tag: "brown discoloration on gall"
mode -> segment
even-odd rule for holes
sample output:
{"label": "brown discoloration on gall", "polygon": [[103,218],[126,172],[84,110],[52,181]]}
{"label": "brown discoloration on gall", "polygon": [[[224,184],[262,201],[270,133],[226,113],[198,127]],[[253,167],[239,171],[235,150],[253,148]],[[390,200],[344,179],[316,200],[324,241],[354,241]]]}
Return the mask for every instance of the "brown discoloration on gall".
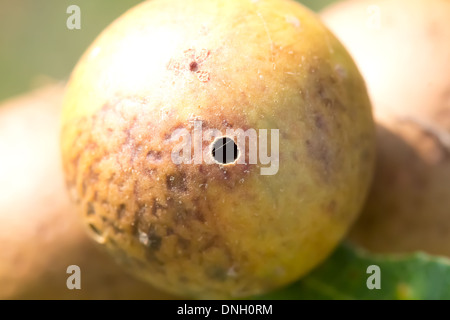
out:
{"label": "brown discoloration on gall", "polygon": [[182,173],[178,174],[175,174],[166,176],[166,184],[168,189],[172,191],[173,190],[177,191],[178,192],[183,192],[187,191],[186,180],[186,176]]}
{"label": "brown discoloration on gall", "polygon": [[198,79],[202,82],[208,82],[210,80],[210,76],[209,72],[205,71],[200,71],[200,70],[196,72]]}
{"label": "brown discoloration on gall", "polygon": [[[75,186],[79,192],[79,201],[84,204],[86,213],[92,211],[87,207],[95,193],[97,203],[105,203],[97,209],[95,215],[91,215],[96,239],[102,239],[109,250],[115,252],[127,250],[131,246],[146,267],[156,273],[164,273],[164,265],[174,262],[173,250],[178,250],[179,258],[198,260],[206,259],[211,254],[221,258],[229,268],[233,263],[233,255],[221,235],[222,227],[217,225],[214,208],[218,205],[206,196],[187,197],[208,192],[209,188],[220,186],[232,190],[241,186],[239,180],[260,173],[255,165],[230,165],[226,166],[202,164],[198,165],[190,164],[175,165],[171,159],[171,151],[179,141],[172,141],[171,136],[176,129],[185,129],[192,134],[193,127],[191,121],[164,121],[155,117],[145,106],[145,100],[129,97],[125,99],[117,98],[109,103],[105,103],[99,112],[91,117],[92,121],[79,120],[76,125],[79,131],[78,141],[83,141],[83,144],[75,143],[71,153],[72,161],[68,162],[71,166],[67,180],[69,186]],[[250,126],[241,115],[218,114],[203,122],[203,133],[208,129],[217,129],[224,132],[228,128],[241,128],[246,131]],[[212,141],[203,141],[202,147],[207,149]],[[101,238],[102,230],[108,230],[106,239]],[[213,266],[205,265],[204,268],[214,270]],[[86,153],[86,149],[92,149],[96,152]],[[249,158],[247,145],[245,157]]]}
{"label": "brown discoloration on gall", "polygon": [[167,65],[167,69],[171,71],[176,75],[178,75],[184,72],[194,72],[200,82],[208,82],[210,79],[210,73],[205,70],[201,70],[203,64],[209,57],[211,52],[207,49],[196,50],[196,49],[191,48],[184,51],[182,56],[178,58],[171,59]]}
{"label": "brown discoloration on gall", "polygon": [[319,138],[317,139],[312,139],[306,140],[306,146],[308,153],[317,165],[321,167],[321,170],[318,171],[323,178],[328,181],[331,171],[331,153],[329,148],[326,142]]}
{"label": "brown discoloration on gall", "polygon": [[324,88],[322,83],[320,82],[318,86],[318,94],[323,103],[323,105],[329,108],[333,107],[334,103],[334,101],[328,97],[328,96],[325,89]]}
{"label": "brown discoloration on gall", "polygon": [[154,150],[147,152],[147,160],[151,163],[153,163],[161,161],[162,157],[162,152],[160,151],[152,151]]}
{"label": "brown discoloration on gall", "polygon": [[161,245],[162,237],[158,235],[158,234],[155,227],[153,225],[148,229],[147,233],[148,241],[148,246],[151,250],[155,250],[156,251],[160,249]]}
{"label": "brown discoloration on gall", "polygon": [[[142,10],[162,10],[148,15],[132,9],[122,28],[115,23],[120,38],[103,33],[96,44],[103,49],[98,59],[83,58],[70,85],[64,120],[69,132],[63,136],[64,163],[69,185],[75,189],[86,222],[95,225],[104,237],[96,239],[109,251],[129,266],[129,271],[144,278],[155,286],[198,297],[235,297],[254,294],[285,284],[306,272],[323,259],[342,237],[365,193],[369,172],[359,161],[361,136],[370,127],[369,108],[363,84],[350,58],[316,18],[289,1],[265,0],[264,5],[257,8],[249,1],[203,1],[197,2],[169,1],[174,11],[162,1],[142,3]],[[173,134],[176,129],[184,129],[193,134],[195,120],[203,120],[203,131],[215,129],[228,136],[226,129],[266,129],[280,129],[279,153],[271,158],[280,164],[278,173],[274,176],[261,175],[266,164],[250,165],[248,138],[245,149],[239,142],[240,159],[248,164],[190,163],[199,152],[210,160],[211,139],[191,146],[190,157],[177,164],[171,159],[172,151],[185,152]],[[304,27],[300,33],[282,18],[288,14],[296,15]],[[332,217],[325,212],[331,198],[340,200],[338,212]],[[342,79],[333,69],[338,62],[348,69],[348,75]],[[87,202],[94,202],[96,214],[86,217]],[[162,30],[179,35],[171,42],[161,41],[166,34]],[[314,40],[318,34],[327,41],[295,41],[295,37]],[[257,148],[257,163],[264,159],[262,149]],[[118,219],[117,209],[123,204],[125,208]],[[199,35],[202,25],[206,25],[207,34]],[[133,60],[128,62],[127,54],[132,52]],[[341,112],[340,103],[350,112]],[[121,60],[124,64],[109,63]],[[249,45],[241,45],[251,38]]]}
{"label": "brown discoloration on gall", "polygon": [[198,63],[196,61],[192,61],[189,65],[189,70],[192,71],[197,71],[198,69]]}
{"label": "brown discoloration on gall", "polygon": [[314,118],[315,126],[320,130],[325,130],[327,129],[326,125],[326,121],[322,115],[320,114],[316,114]]}

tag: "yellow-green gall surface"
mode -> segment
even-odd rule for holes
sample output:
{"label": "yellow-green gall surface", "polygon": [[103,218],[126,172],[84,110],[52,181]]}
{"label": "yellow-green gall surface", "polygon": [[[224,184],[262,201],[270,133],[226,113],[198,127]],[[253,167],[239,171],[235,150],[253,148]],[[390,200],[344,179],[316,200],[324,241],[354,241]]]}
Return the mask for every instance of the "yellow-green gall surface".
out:
{"label": "yellow-green gall surface", "polygon": [[[363,80],[345,49],[311,12],[293,1],[273,0],[156,0],[143,3],[125,14],[100,35],[84,55],[71,76],[63,112],[62,149],[66,179],[86,225],[95,240],[103,244],[114,257],[134,274],[156,286],[177,294],[205,298],[245,296],[264,292],[286,284],[305,274],[324,259],[344,236],[361,208],[371,179],[374,159],[374,128],[369,101]],[[279,129],[279,171],[273,175],[260,175],[261,164],[174,164],[170,154],[179,141],[172,136],[175,130],[184,128],[192,133],[194,120],[202,121],[203,130],[216,129],[223,133],[227,129]],[[249,148],[238,154],[249,162]],[[206,151],[212,140],[201,143]]]}

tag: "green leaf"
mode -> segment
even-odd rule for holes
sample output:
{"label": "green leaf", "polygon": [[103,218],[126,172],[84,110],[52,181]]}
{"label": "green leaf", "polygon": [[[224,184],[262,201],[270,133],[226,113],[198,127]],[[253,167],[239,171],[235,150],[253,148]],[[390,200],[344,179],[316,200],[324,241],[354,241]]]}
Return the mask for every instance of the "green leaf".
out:
{"label": "green leaf", "polygon": [[[339,246],[331,257],[323,264],[306,277],[285,288],[258,297],[255,299],[283,299],[287,300],[302,299],[329,299],[338,300],[361,299],[388,299],[392,300],[407,299],[450,299],[450,260],[443,257],[432,256],[422,253],[417,253],[399,256],[391,255],[374,255],[347,245]],[[368,289],[367,282],[374,272],[368,272],[368,266],[375,265],[379,267],[380,283],[380,289]]]}

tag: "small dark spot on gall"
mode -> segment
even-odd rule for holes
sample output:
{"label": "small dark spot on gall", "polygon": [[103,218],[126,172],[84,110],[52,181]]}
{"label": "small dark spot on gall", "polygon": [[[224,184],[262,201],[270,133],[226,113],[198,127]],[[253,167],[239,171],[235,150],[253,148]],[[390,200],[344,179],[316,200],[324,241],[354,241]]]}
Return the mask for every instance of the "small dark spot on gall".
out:
{"label": "small dark spot on gall", "polygon": [[333,106],[333,101],[329,98],[323,85],[321,81],[318,85],[317,93],[319,96],[324,105],[328,108]]}
{"label": "small dark spot on gall", "polygon": [[205,223],[205,219],[203,213],[199,210],[195,210],[194,209],[193,214],[196,219],[197,220],[203,223],[204,221]]}
{"label": "small dark spot on gall", "polygon": [[194,72],[198,70],[198,63],[195,61],[191,61],[193,62],[190,62],[189,66],[189,70],[193,72]]}
{"label": "small dark spot on gall", "polygon": [[147,233],[148,241],[148,247],[153,250],[159,250],[161,246],[162,240],[162,238],[157,234],[156,229],[153,225],[148,229]]}
{"label": "small dark spot on gall", "polygon": [[326,124],[324,119],[322,115],[316,115],[315,118],[315,124],[318,129],[323,130],[326,128]]}

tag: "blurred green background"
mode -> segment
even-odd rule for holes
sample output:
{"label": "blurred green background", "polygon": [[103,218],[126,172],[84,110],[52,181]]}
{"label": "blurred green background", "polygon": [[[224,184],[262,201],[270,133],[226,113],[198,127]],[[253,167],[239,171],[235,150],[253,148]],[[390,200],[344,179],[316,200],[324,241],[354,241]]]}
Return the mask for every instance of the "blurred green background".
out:
{"label": "blurred green background", "polygon": [[[42,85],[53,80],[66,79],[79,58],[86,48],[105,27],[125,11],[143,0],[71,0],[0,0],[0,73],[1,77],[0,94],[0,101]],[[66,13],[67,8],[74,4],[81,8],[81,30],[69,30],[66,26],[66,20],[71,15]],[[317,11],[336,0],[296,0]]]}

